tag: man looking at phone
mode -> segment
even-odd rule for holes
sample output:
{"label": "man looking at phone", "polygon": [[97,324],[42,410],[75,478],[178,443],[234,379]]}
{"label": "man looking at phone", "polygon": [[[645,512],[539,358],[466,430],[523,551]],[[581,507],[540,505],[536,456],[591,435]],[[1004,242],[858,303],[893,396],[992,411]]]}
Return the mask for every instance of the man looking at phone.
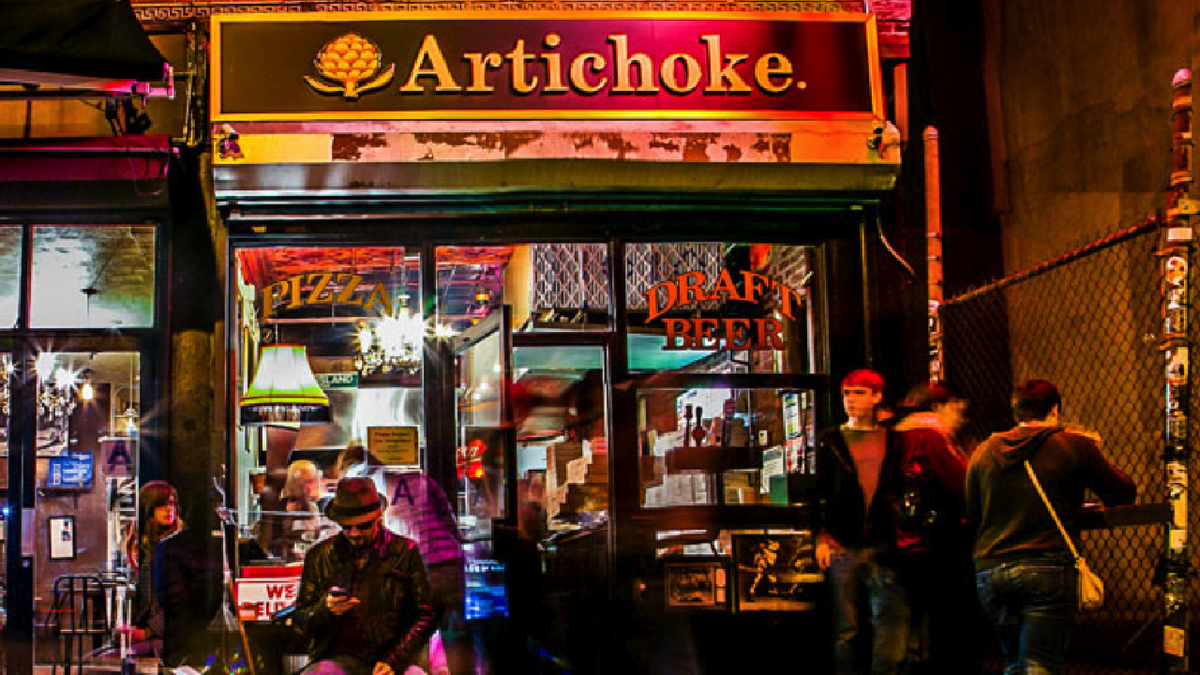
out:
{"label": "man looking at phone", "polygon": [[437,624],[423,561],[415,543],[386,529],[381,522],[384,504],[371,478],[342,478],[325,514],[342,528],[341,533],[317,544],[306,554],[294,624],[310,638],[309,663],[301,673],[309,675],[399,675],[418,660]]}

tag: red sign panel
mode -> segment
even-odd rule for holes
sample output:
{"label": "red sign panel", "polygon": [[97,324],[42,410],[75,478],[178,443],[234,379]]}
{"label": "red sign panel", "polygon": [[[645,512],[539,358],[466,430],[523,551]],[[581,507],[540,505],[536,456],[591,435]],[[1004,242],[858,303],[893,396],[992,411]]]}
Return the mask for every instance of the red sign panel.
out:
{"label": "red sign panel", "polygon": [[786,16],[721,13],[422,13],[407,12],[216,16],[213,20],[213,120],[390,119],[697,118],[778,119],[882,117],[874,16],[866,14],[798,14]]}

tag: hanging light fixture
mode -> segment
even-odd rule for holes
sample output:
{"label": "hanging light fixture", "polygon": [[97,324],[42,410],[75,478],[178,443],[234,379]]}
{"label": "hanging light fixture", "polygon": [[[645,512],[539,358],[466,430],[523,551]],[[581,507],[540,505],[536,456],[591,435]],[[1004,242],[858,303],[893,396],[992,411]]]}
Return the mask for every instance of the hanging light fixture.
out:
{"label": "hanging light fixture", "polygon": [[2,405],[3,413],[7,416],[10,412],[10,383],[11,377],[15,369],[10,354],[4,354],[0,366],[0,379],[0,405]]}
{"label": "hanging light fixture", "polygon": [[38,377],[38,392],[37,396],[39,413],[45,417],[52,419],[57,419],[69,416],[76,406],[74,394],[77,379],[74,373],[57,365],[55,353],[47,352],[40,352],[35,361],[35,371]]}
{"label": "hanging light fixture", "polygon": [[309,365],[305,346],[293,344],[272,344],[263,347],[256,373],[249,388],[240,400],[240,421],[245,426],[262,426],[283,423],[310,425],[328,424],[331,420],[329,400],[318,384]]}
{"label": "hanging light fixture", "polygon": [[377,371],[409,373],[417,371],[421,365],[423,353],[423,343],[426,332],[425,324],[421,317],[408,307],[406,294],[399,297],[399,306],[393,316],[385,316],[374,325],[364,322],[358,326],[359,353],[354,364],[361,374],[365,376]]}
{"label": "hanging light fixture", "polygon": [[76,374],[68,369],[57,365],[56,355],[51,352],[40,352],[36,358],[34,367],[38,380],[38,392],[37,397],[39,414],[51,420],[61,419],[70,415],[76,407],[75,392],[78,381]]}
{"label": "hanging light fixture", "polygon": [[[409,296],[402,290],[397,300],[396,307],[392,313],[385,315],[374,324],[364,321],[358,325],[358,342],[359,351],[355,358],[355,368],[365,377],[377,371],[385,373],[395,372],[402,373],[416,372],[421,366],[427,329],[421,314],[412,310],[408,304]],[[393,278],[391,286],[395,288],[395,249],[393,249],[389,275]],[[402,278],[400,288],[406,288],[406,280]]]}
{"label": "hanging light fixture", "polygon": [[79,395],[81,400],[90,401],[94,399],[95,391],[91,379],[92,379],[92,375],[91,371],[85,371],[84,376],[84,381],[80,389]]}
{"label": "hanging light fixture", "polygon": [[481,282],[476,285],[474,292],[474,299],[477,306],[481,308],[485,308],[489,305],[491,298],[490,290]]}

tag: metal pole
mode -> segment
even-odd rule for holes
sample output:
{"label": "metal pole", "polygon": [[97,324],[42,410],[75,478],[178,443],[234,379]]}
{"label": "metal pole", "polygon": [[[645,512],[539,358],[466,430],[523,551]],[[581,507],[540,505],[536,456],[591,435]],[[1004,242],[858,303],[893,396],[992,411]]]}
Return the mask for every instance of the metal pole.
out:
{"label": "metal pole", "polygon": [[1188,190],[1191,184],[1192,124],[1191,72],[1182,68],[1174,75],[1172,161],[1170,186],[1167,196],[1167,220],[1158,256],[1161,260],[1163,304],[1163,322],[1160,346],[1165,358],[1165,459],[1167,499],[1172,515],[1168,528],[1165,554],[1163,662],[1162,673],[1188,673],[1188,580],[1189,572],[1187,541],[1188,460],[1191,455],[1188,434],[1190,403],[1189,378],[1190,270],[1193,248],[1192,218],[1197,214],[1199,203],[1188,198]]}
{"label": "metal pole", "polygon": [[942,223],[940,197],[940,165],[938,133],[935,127],[927,126],[923,133],[925,200],[927,247],[927,268],[930,375],[931,381],[939,381],[943,379],[944,356],[939,312],[943,299],[943,268]]}

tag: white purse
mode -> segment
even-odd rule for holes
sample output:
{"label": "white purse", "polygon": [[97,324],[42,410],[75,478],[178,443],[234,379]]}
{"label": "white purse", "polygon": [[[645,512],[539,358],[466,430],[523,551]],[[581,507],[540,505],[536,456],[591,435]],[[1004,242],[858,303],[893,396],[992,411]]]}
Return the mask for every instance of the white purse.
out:
{"label": "white purse", "polygon": [[1024,464],[1028,474],[1042,500],[1062,535],[1074,560],[1075,566],[1078,572],[1078,609],[1083,610],[1089,610],[1096,609],[1102,606],[1104,601],[1104,585],[1099,576],[1092,572],[1086,562],[1078,553],[1072,541],[1043,490],[1029,462],[1025,460]]}

